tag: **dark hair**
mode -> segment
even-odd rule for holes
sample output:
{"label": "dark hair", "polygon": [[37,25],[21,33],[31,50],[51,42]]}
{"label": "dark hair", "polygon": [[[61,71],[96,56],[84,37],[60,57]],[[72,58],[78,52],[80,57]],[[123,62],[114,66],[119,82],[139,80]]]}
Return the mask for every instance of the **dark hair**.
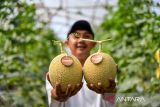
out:
{"label": "dark hair", "polygon": [[94,33],[91,27],[91,26],[88,21],[84,20],[79,20],[75,22],[72,26],[67,35],[67,39],[69,36],[69,35],[77,30],[85,30],[89,32],[89,33],[93,35],[93,39],[94,37]]}

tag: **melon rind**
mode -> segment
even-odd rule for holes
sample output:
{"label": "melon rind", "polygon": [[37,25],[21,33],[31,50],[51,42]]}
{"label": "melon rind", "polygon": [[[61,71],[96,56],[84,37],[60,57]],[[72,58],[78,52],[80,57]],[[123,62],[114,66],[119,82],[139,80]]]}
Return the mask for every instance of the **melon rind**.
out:
{"label": "melon rind", "polygon": [[[101,82],[102,83],[104,87],[108,87],[109,85],[109,80],[110,78],[114,79],[116,75],[117,69],[116,64],[113,58],[108,54],[100,52],[93,54],[88,57],[84,64],[83,73],[84,71],[84,77],[86,81],[86,82],[90,84],[91,83],[95,85],[97,88],[98,82]],[[90,60],[93,55],[96,55],[94,54],[98,54],[102,55],[103,59],[102,62],[98,63],[100,64],[95,64],[90,61],[92,60]]]}
{"label": "melon rind", "polygon": [[60,83],[63,93],[64,92],[66,91],[68,84],[76,85],[77,84],[82,82],[82,68],[81,64],[77,58],[75,56],[71,55],[69,56],[73,59],[73,63],[72,65],[68,67],[62,64],[61,62],[61,58],[65,56],[67,56],[67,54],[61,54],[57,56],[51,61],[49,68],[49,75],[50,81],[52,86],[55,87],[55,85],[57,82]]}

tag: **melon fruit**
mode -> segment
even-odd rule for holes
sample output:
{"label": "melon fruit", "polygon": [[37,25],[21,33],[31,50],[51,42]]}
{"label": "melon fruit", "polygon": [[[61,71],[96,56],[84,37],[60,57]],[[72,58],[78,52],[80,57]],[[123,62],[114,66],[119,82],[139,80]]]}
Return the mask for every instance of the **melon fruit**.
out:
{"label": "melon fruit", "polygon": [[158,49],[155,54],[155,58],[158,64],[158,68],[156,70],[156,75],[157,79],[160,79],[160,49]]}
{"label": "melon fruit", "polygon": [[156,75],[157,79],[160,79],[160,68],[159,66],[156,70]]}
{"label": "melon fruit", "polygon": [[155,54],[155,58],[158,64],[159,63],[160,65],[160,49],[158,49]]}
{"label": "melon fruit", "polygon": [[65,92],[67,88],[68,84],[75,85],[80,84],[82,81],[82,68],[81,64],[77,58],[75,56],[71,55],[66,55],[68,54],[63,52],[65,51],[61,51],[61,54],[55,57],[51,62],[49,66],[49,76],[52,87],[53,86],[54,88],[56,83],[60,83],[62,91],[63,92]]}
{"label": "melon fruit", "polygon": [[102,42],[106,42],[104,41],[97,41],[93,40],[81,39],[84,40],[93,42],[97,42],[99,44],[99,48],[98,52],[97,52],[93,54],[88,57],[84,64],[83,71],[84,69],[83,73],[84,71],[84,77],[87,83],[90,84],[91,84],[91,83],[97,87],[99,81],[100,82],[101,82],[104,87],[108,87],[109,85],[109,80],[110,78],[115,79],[115,78],[117,71],[117,65],[114,60],[109,54],[102,52]]}

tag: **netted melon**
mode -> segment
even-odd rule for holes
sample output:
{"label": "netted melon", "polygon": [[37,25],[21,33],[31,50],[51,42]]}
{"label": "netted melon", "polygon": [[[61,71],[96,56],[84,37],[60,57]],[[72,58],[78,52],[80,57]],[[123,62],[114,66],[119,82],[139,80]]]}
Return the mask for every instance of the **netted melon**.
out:
{"label": "netted melon", "polygon": [[156,70],[156,75],[157,79],[160,79],[160,49],[158,49],[155,54],[155,58],[158,64],[158,68]]}
{"label": "netted melon", "polygon": [[155,58],[158,64],[159,63],[160,65],[160,49],[158,49],[155,54]]}
{"label": "netted melon", "polygon": [[[116,75],[117,70],[117,66],[114,60],[109,54],[103,53],[101,47],[102,49],[101,43],[106,41],[98,41],[99,45],[99,50],[98,52],[93,54],[88,57],[84,64],[83,70],[84,74],[84,79],[85,77],[86,82],[90,84],[91,83],[95,85],[96,87],[98,84],[98,82],[101,82],[102,83],[104,87],[108,87],[109,85],[109,80],[110,78],[114,79]],[[96,42],[93,40],[81,39],[84,40]]]}
{"label": "netted melon", "polygon": [[75,85],[79,83],[79,85],[82,81],[82,68],[81,64],[77,58],[75,56],[71,55],[67,55],[66,53],[62,52],[61,53],[61,54],[55,57],[51,62],[49,68],[49,75],[50,81],[53,87],[54,87],[56,83],[60,83],[63,93],[64,92],[66,91],[68,84],[70,84]]}
{"label": "netted melon", "polygon": [[160,65],[156,70],[156,75],[157,79],[160,79]]}

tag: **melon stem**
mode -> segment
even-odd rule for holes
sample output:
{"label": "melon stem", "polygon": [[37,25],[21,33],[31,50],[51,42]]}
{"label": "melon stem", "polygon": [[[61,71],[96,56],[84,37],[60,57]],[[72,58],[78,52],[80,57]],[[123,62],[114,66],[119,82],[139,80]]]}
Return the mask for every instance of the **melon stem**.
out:
{"label": "melon stem", "polygon": [[64,50],[62,43],[61,41],[59,45],[60,45],[60,50],[61,54],[64,53],[65,53]]}
{"label": "melon stem", "polygon": [[87,39],[80,38],[81,40],[93,42],[99,43],[97,44],[99,45],[98,52],[102,52],[102,43],[108,41],[112,39],[108,39],[99,41],[95,40]]}
{"label": "melon stem", "polygon": [[99,41],[98,42],[99,47],[98,52],[102,52],[102,43],[103,42]]}
{"label": "melon stem", "polygon": [[102,43],[104,42],[106,42],[112,39],[108,39],[104,40],[98,41],[99,47],[98,52],[102,52]]}
{"label": "melon stem", "polygon": [[54,45],[55,44],[58,44],[60,48],[60,53],[62,53],[60,54],[65,53],[64,50],[63,46],[63,42],[59,41],[57,41],[53,40]]}
{"label": "melon stem", "polygon": [[160,49],[158,49],[155,54],[155,58],[158,64],[158,67],[160,67]]}

